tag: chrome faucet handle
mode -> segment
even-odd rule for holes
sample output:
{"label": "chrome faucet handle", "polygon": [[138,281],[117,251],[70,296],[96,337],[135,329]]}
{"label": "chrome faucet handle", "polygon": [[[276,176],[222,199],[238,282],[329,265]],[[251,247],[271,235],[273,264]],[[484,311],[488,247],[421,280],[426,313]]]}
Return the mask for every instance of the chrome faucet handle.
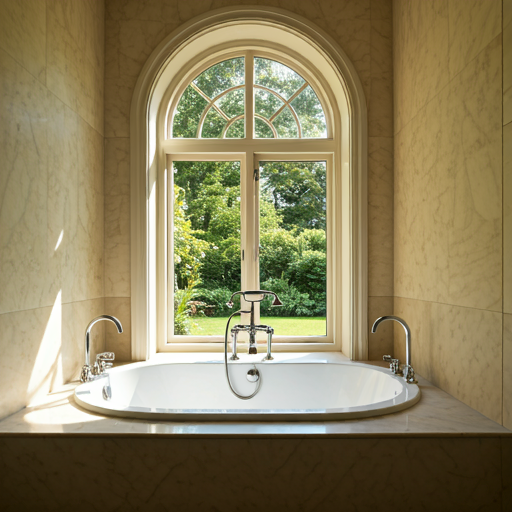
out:
{"label": "chrome faucet handle", "polygon": [[97,360],[110,361],[114,361],[115,359],[115,353],[111,352],[105,352],[103,353],[97,354],[96,359]]}
{"label": "chrome faucet handle", "polygon": [[388,355],[383,355],[383,360],[390,363],[390,369],[393,373],[397,375],[401,375],[400,363],[399,359],[393,358],[392,356]]}
{"label": "chrome faucet handle", "polygon": [[417,381],[415,377],[415,372],[411,365],[403,365],[402,372],[403,370],[403,376],[407,383],[417,383]]}
{"label": "chrome faucet handle", "polygon": [[115,361],[115,354],[112,352],[106,352],[98,354],[97,353],[95,366],[98,369],[100,374],[105,372],[105,370],[113,367],[113,363],[111,361]]}
{"label": "chrome faucet handle", "polygon": [[81,368],[80,380],[82,383],[87,382],[91,380],[92,374],[92,367],[88,365],[83,365],[82,370]]}

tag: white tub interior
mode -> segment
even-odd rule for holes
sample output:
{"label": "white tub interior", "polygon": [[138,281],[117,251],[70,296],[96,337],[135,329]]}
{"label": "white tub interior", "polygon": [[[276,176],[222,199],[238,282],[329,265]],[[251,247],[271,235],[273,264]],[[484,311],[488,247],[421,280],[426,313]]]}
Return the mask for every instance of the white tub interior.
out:
{"label": "white tub interior", "polygon": [[[329,362],[325,358],[319,361],[298,362],[294,359],[262,363],[260,358],[254,363],[260,372],[262,381],[259,393],[250,400],[240,400],[230,392],[225,376],[224,366],[218,355],[216,360],[207,362],[185,363],[162,362],[136,363],[112,369],[108,377],[78,386],[75,392],[75,398],[79,405],[95,412],[120,416],[157,419],[188,420],[280,420],[333,419],[363,417],[394,412],[410,406],[419,401],[420,393],[418,385],[405,383],[402,378],[394,376],[387,369],[351,362]],[[255,384],[247,381],[246,374],[255,365],[247,359],[228,365],[233,387],[241,394],[248,395],[254,391]],[[111,400],[106,400],[103,395],[103,387],[110,382]]]}

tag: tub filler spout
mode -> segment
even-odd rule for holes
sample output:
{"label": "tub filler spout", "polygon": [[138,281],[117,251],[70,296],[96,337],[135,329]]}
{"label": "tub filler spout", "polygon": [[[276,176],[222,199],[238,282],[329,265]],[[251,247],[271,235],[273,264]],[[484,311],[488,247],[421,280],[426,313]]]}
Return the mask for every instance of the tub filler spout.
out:
{"label": "tub filler spout", "polygon": [[97,354],[95,363],[91,366],[90,361],[90,333],[93,326],[99,321],[106,320],[113,322],[116,326],[119,333],[123,333],[122,325],[118,319],[109,315],[100,315],[90,322],[86,329],[85,336],[85,362],[81,372],[81,382],[88,382],[107,375],[106,370],[112,367],[115,356],[114,352],[106,352]]}
{"label": "tub filler spout", "polygon": [[400,361],[391,357],[390,355],[384,355],[382,360],[389,362],[391,371],[395,374],[402,375],[402,374],[407,383],[416,383],[415,374],[414,370],[411,365],[411,332],[409,327],[403,319],[390,315],[380,317],[375,321],[371,329],[371,333],[376,333],[378,327],[383,321],[392,320],[396,321],[404,328],[406,335],[406,364],[400,367]]}

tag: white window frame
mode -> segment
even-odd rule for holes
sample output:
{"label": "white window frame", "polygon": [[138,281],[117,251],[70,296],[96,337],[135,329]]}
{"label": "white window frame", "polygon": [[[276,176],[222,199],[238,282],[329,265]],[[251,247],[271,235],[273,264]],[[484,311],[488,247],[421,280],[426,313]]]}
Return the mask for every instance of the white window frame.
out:
{"label": "white window frame", "polygon": [[[247,48],[228,55],[222,54],[221,61],[244,56],[245,64],[245,108],[246,131],[245,138],[235,139],[193,139],[171,138],[173,115],[185,89],[193,79],[218,61],[211,57],[199,68],[190,69],[182,86],[176,91],[171,91],[173,99],[167,111],[166,132],[162,137],[161,144],[167,156],[167,164],[157,183],[158,189],[166,182],[167,194],[159,201],[157,222],[162,228],[158,233],[159,238],[169,237],[173,212],[171,211],[172,177],[171,169],[173,161],[239,161],[241,169],[241,250],[245,253],[242,263],[242,281],[239,289],[260,289],[259,274],[259,256],[256,242],[259,236],[259,188],[253,178],[254,169],[259,168],[259,161],[325,161],[327,165],[327,191],[332,188],[334,181],[334,170],[333,161],[337,147],[332,137],[333,121],[326,115],[327,137],[314,139],[297,138],[291,139],[258,139],[253,137],[254,119],[253,93],[254,57],[261,57],[287,64],[292,69],[306,79],[305,85],[312,85],[324,109],[327,102],[319,84],[312,82],[307,70],[299,69],[284,56],[267,51]],[[166,289],[159,292],[157,320],[161,330],[157,335],[157,348],[159,352],[203,350],[208,351],[218,351],[222,349],[223,335],[210,336],[173,335],[173,318],[169,305],[173,303],[173,271],[172,240],[168,239],[166,244],[159,245],[162,251],[167,246],[167,255],[158,259],[162,263],[156,274],[164,277],[157,280],[158,287],[167,282]],[[273,351],[340,350],[334,335],[334,311],[332,306],[335,299],[333,280],[328,278],[327,294],[326,336],[283,336],[278,333],[273,337]],[[330,278],[335,258],[333,247],[334,233],[328,228],[335,225],[333,216],[335,212],[334,201],[327,197],[327,274]],[[306,140],[311,146],[306,154],[301,147]],[[259,323],[259,307],[256,306],[256,323]],[[272,152],[260,152],[259,148],[272,149]],[[249,322],[247,318],[241,318],[243,323]],[[205,143],[211,150],[205,152]],[[247,304],[241,304],[245,310]]]}
{"label": "white window frame", "polygon": [[[158,236],[166,228],[158,211],[166,187],[157,186],[168,168],[167,154],[193,161],[197,140],[166,139],[166,132],[175,95],[184,89],[190,69],[206,66],[208,60],[220,61],[235,51],[250,48],[276,55],[277,60],[300,72],[308,69],[310,76],[303,76],[317,92],[321,91],[328,97],[321,99],[327,119],[332,120],[330,140],[300,139],[302,154],[298,155],[295,148],[296,139],[270,139],[257,141],[257,153],[264,156],[287,155],[297,160],[306,160],[306,155],[334,155],[332,163],[333,186],[328,191],[328,203],[335,205],[334,222],[330,221],[332,261],[331,276],[333,314],[332,343],[316,343],[305,347],[300,344],[281,344],[282,350],[339,350],[353,359],[367,359],[367,223],[366,219],[367,145],[366,105],[362,86],[352,65],[342,50],[319,29],[304,19],[281,10],[240,7],[219,10],[193,20],[171,35],[155,50],[141,73],[135,89],[131,111],[132,319],[132,359],[143,360],[160,350],[157,340],[167,339],[160,314],[165,298],[161,281],[166,249],[161,246],[165,237]],[[256,151],[227,146],[234,141],[202,140],[205,154],[218,152],[219,143],[226,143],[221,152],[246,156]],[[221,350],[220,344],[196,344],[179,347],[172,343],[172,350]],[[327,151],[325,142],[336,146]]]}

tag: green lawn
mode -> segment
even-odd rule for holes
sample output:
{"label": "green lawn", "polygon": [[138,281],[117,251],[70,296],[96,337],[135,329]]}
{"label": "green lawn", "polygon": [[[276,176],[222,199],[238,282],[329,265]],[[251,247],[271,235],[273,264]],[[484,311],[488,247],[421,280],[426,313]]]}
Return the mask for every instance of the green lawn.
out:
{"label": "green lawn", "polygon": [[[270,325],[274,330],[274,335],[300,336],[325,335],[326,325],[326,317],[261,317],[261,324]],[[224,335],[227,321],[227,318],[207,317],[194,317],[193,321],[196,325],[191,332],[192,335]],[[239,317],[234,317],[231,321],[231,326],[240,322]]]}

